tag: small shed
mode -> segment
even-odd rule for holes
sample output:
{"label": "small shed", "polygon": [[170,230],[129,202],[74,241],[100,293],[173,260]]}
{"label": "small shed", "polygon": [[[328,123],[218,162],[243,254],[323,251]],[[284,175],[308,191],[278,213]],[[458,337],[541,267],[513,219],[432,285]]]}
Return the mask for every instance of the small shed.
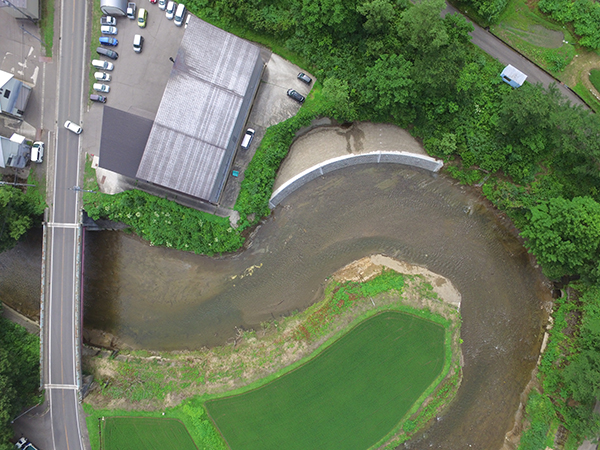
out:
{"label": "small shed", "polygon": [[511,65],[507,65],[504,69],[501,74],[501,78],[508,84],[515,88],[522,86],[528,76],[523,73],[516,68]]}
{"label": "small shed", "polygon": [[30,159],[31,148],[24,136],[13,133],[10,139],[0,135],[0,168],[5,168],[10,167],[18,169],[24,168]]}
{"label": "small shed", "polygon": [[100,0],[100,7],[103,13],[107,15],[116,16],[125,16],[127,11],[127,0]]}

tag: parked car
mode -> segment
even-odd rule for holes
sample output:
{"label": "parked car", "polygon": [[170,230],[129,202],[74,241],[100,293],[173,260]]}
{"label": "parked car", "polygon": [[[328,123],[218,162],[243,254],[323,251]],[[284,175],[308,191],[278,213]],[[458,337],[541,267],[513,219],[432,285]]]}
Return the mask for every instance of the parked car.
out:
{"label": "parked car", "polygon": [[157,3],[157,0],[149,0],[151,4],[153,4]]}
{"label": "parked car", "polygon": [[309,84],[312,82],[312,78],[307,75],[306,74],[301,72],[301,73],[298,74],[297,77],[300,81],[302,81],[307,84]]}
{"label": "parked car", "polygon": [[103,81],[110,82],[111,80],[111,75],[104,72],[95,72],[94,75],[95,79],[99,81]]}
{"label": "parked car", "polygon": [[174,1],[170,0],[168,1],[165,11],[166,11],[166,16],[168,20],[172,20],[174,16],[177,5]]}
{"label": "parked car", "polygon": [[17,443],[15,445],[16,448],[20,450],[37,450],[37,448],[27,439],[25,437],[21,437]]}
{"label": "parked car", "polygon": [[72,132],[76,134],[81,134],[82,130],[81,126],[80,126],[69,120],[67,120],[64,125],[65,128]]}
{"label": "parked car", "polygon": [[134,37],[133,44],[133,48],[136,53],[141,53],[142,51],[144,40],[143,36],[136,34]]}
{"label": "parked car", "polygon": [[117,27],[113,26],[103,25],[101,27],[101,32],[102,34],[113,35],[117,35],[118,31]]}
{"label": "parked car", "polygon": [[292,89],[290,89],[287,91],[287,95],[293,99],[299,102],[299,103],[303,103],[305,101],[305,97],[300,94],[296,91]]}
{"label": "parked car", "polygon": [[136,13],[137,7],[135,2],[128,2],[127,7],[127,17],[130,19],[134,20],[136,17]]}
{"label": "parked car", "polygon": [[117,22],[115,17],[111,16],[103,16],[101,19],[101,25],[116,26]]}
{"label": "parked car", "polygon": [[167,0],[158,0],[158,5],[159,9],[164,10],[165,10],[167,4]]}
{"label": "parked car", "polygon": [[91,94],[90,96],[90,100],[97,102],[106,103],[107,98],[104,96],[96,94]]}
{"label": "parked car", "polygon": [[116,46],[118,45],[118,41],[116,38],[103,36],[99,38],[99,42],[101,45],[112,46]]}
{"label": "parked car", "polygon": [[118,59],[118,53],[112,50],[101,47],[97,47],[96,52],[100,55],[108,57],[114,60]]}
{"label": "parked car", "polygon": [[180,3],[177,7],[174,17],[174,22],[176,26],[180,26],[182,25],[186,15],[187,10],[186,9],[185,5]]}
{"label": "parked car", "polygon": [[110,88],[108,85],[100,83],[94,83],[93,85],[93,89],[96,91],[105,93],[109,93],[110,92]]}
{"label": "parked car", "polygon": [[31,151],[30,160],[33,162],[38,163],[42,163],[43,161],[45,146],[44,142],[39,141],[35,141],[37,142],[34,142]]}
{"label": "parked car", "polygon": [[255,134],[255,130],[250,128],[248,128],[244,136],[241,144],[241,148],[245,150],[249,148]]}
{"label": "parked car", "polygon": [[92,63],[93,67],[103,70],[105,70],[112,71],[114,68],[114,64],[110,62],[101,60],[92,60]]}
{"label": "parked car", "polygon": [[145,28],[147,23],[147,10],[143,8],[140,8],[138,12],[138,17],[137,21],[140,28]]}

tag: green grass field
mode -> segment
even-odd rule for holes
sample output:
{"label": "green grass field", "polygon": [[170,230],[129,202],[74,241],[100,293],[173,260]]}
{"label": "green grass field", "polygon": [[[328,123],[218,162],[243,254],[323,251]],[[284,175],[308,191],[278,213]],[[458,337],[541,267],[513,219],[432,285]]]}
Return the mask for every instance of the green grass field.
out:
{"label": "green grass field", "polygon": [[384,312],[364,321],[317,356],[295,370],[258,389],[235,396],[208,401],[204,406],[233,450],[247,450],[366,449],[378,442],[397,425],[415,402],[441,372],[444,365],[444,327],[408,314],[396,312]]}
{"label": "green grass field", "polygon": [[174,419],[139,417],[107,417],[102,422],[102,432],[101,437],[103,443],[101,447],[104,450],[160,450],[164,449],[193,450],[198,450],[182,421]]}
{"label": "green grass field", "polygon": [[600,92],[600,70],[596,69],[592,69],[590,72],[589,78],[594,87]]}

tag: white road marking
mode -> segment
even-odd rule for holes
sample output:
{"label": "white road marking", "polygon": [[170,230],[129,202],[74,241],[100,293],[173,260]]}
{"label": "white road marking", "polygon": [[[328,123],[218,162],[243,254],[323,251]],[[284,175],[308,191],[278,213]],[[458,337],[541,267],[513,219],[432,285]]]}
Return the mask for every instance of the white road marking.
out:
{"label": "white road marking", "polygon": [[77,223],[64,223],[48,222],[47,225],[48,227],[57,228],[79,228],[79,224]]}

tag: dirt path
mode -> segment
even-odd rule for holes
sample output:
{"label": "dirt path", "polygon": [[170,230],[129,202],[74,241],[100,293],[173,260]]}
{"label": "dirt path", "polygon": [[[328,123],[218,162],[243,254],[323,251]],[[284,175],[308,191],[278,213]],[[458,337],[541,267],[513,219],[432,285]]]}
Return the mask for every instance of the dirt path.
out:
{"label": "dirt path", "polygon": [[334,126],[319,127],[296,139],[290,148],[288,155],[281,166],[275,181],[274,191],[287,181],[302,172],[317,164],[333,158],[350,154],[359,154],[380,151],[402,151],[427,155],[422,145],[405,130],[391,124],[376,124],[368,122],[355,122],[352,126],[345,128]]}

